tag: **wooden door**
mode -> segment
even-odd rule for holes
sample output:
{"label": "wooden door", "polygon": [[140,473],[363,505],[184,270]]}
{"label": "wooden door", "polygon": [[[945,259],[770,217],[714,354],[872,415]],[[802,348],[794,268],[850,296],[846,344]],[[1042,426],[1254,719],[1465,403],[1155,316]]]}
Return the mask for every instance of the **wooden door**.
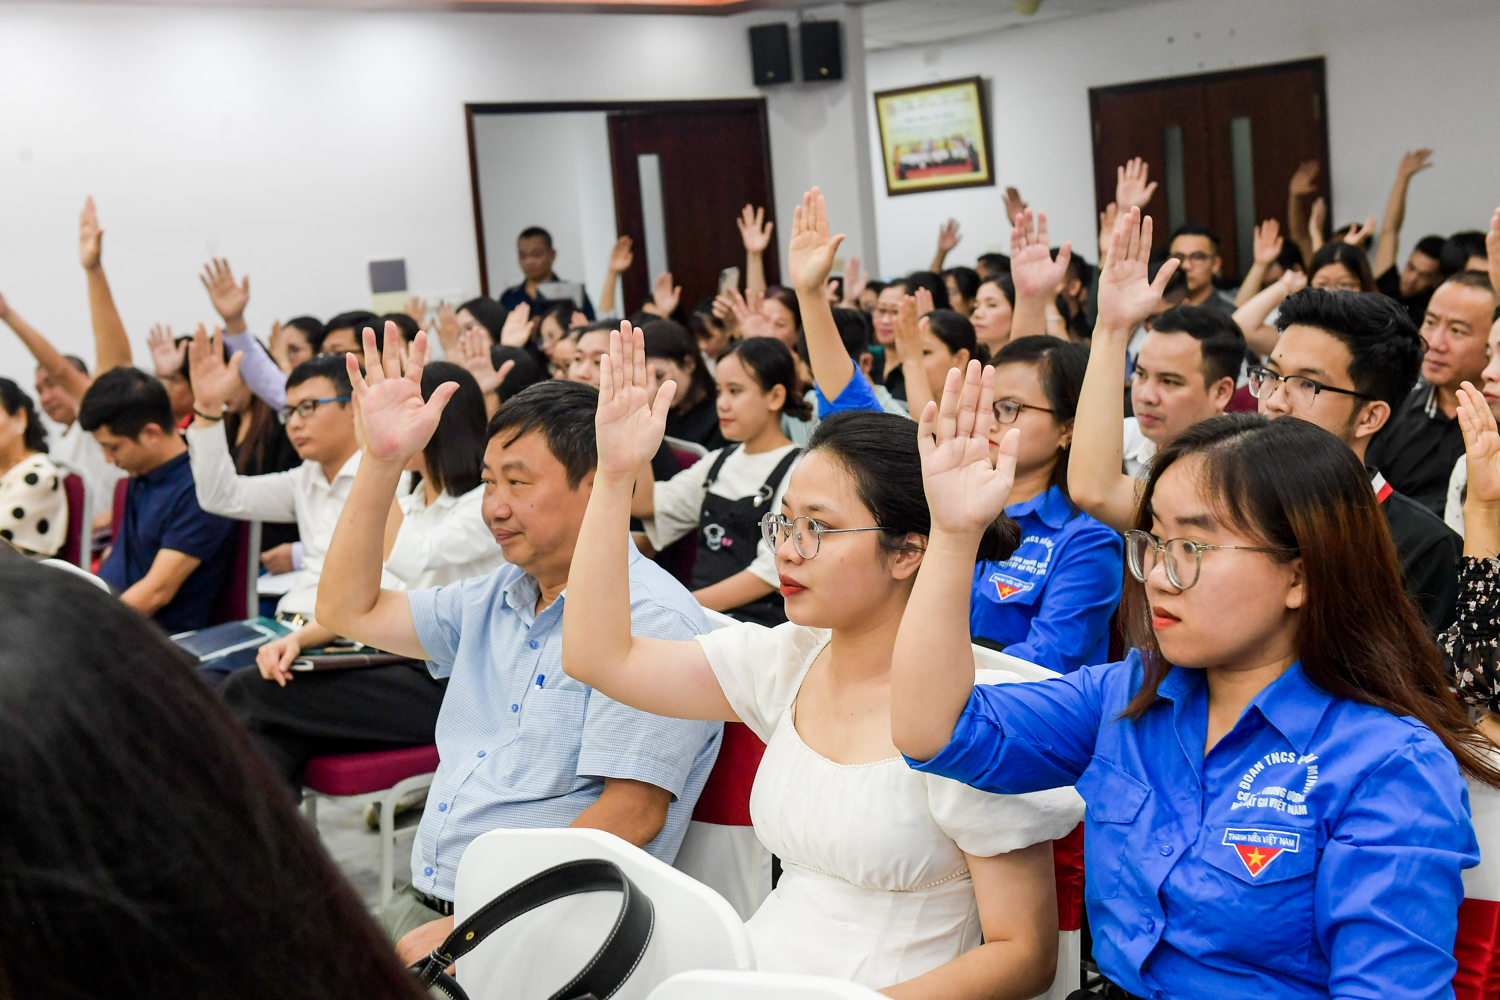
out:
{"label": "wooden door", "polygon": [[1097,206],[1101,210],[1114,199],[1116,168],[1137,155],[1146,159],[1159,188],[1145,209],[1154,219],[1156,249],[1167,247],[1172,229],[1183,221],[1205,222],[1220,234],[1224,277],[1233,283],[1248,266],[1254,224],[1275,217],[1286,231],[1287,185],[1298,163],[1316,159],[1323,167],[1318,184],[1332,211],[1323,59],[1298,62],[1094,89],[1090,90]]}
{"label": "wooden door", "polygon": [[[634,264],[623,276],[624,303],[627,315],[651,300],[650,285],[657,275],[649,273],[646,249],[647,223],[642,197],[639,156],[655,154],[659,170],[667,262],[681,291],[684,309],[715,293],[721,268],[744,265],[744,250],[735,221],[745,203],[764,207],[767,221],[773,220],[772,183],[764,101],[758,100],[703,102],[610,112],[608,122],[618,231],[635,241]],[[775,231],[763,259],[768,283],[779,282]]]}

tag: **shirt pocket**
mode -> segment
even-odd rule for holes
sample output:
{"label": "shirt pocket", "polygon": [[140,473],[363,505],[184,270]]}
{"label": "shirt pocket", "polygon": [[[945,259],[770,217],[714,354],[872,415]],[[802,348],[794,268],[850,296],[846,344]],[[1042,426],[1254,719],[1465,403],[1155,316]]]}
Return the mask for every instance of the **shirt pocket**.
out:
{"label": "shirt pocket", "polygon": [[512,751],[516,764],[514,775],[518,784],[524,785],[530,795],[538,798],[567,794],[578,785],[577,769],[587,705],[586,692],[576,690],[535,688],[527,692],[522,706],[517,737]]}
{"label": "shirt pocket", "polygon": [[1032,606],[1039,601],[1046,575],[1019,569],[1008,564],[991,562],[986,564],[980,576],[978,591],[990,604]]}
{"label": "shirt pocket", "polygon": [[[1302,973],[1308,964],[1315,935],[1314,918],[1315,876],[1319,854],[1314,831],[1275,824],[1208,827],[1202,856],[1207,865],[1193,923],[1216,950],[1235,955],[1247,963],[1289,973]],[[1255,928],[1255,934],[1245,934],[1247,927]]]}
{"label": "shirt pocket", "polygon": [[1074,787],[1086,802],[1086,840],[1085,859],[1087,892],[1100,899],[1116,897],[1121,891],[1121,869],[1132,853],[1133,827],[1151,793],[1149,786],[1106,759],[1095,756]]}

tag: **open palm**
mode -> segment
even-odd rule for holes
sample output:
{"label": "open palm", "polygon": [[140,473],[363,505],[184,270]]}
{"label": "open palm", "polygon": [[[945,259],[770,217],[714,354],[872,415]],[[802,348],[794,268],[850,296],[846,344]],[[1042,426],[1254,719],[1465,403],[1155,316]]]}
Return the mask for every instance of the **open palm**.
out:
{"label": "open palm", "polygon": [[1458,391],[1458,417],[1465,444],[1468,476],[1468,498],[1486,504],[1500,504],[1500,434],[1497,430],[1496,420],[1482,394],[1466,381]]}
{"label": "open palm", "polygon": [[1148,280],[1148,262],[1152,239],[1152,221],[1149,215],[1143,219],[1139,207],[1120,214],[1112,234],[1109,252],[1098,281],[1098,326],[1103,329],[1121,331],[1134,330],[1155,308],[1169,279],[1178,267],[1178,261],[1170,259],[1160,267],[1155,282]]}
{"label": "open palm", "polygon": [[989,435],[994,389],[994,370],[973,360],[964,373],[955,368],[949,371],[940,403],[929,403],[921,415],[918,431],[924,485],[934,530],[956,535],[980,533],[1004,511],[1014,479],[1020,432],[1011,429],[1001,443],[997,463],[991,464]]}
{"label": "open palm", "polygon": [[795,210],[788,256],[789,268],[798,291],[809,292],[821,291],[831,271],[837,249],[844,239],[844,235],[830,236],[825,198],[815,186],[811,191],[805,193],[803,203]]}
{"label": "open palm", "polygon": [[742,240],[743,245],[747,253],[763,253],[768,246],[774,223],[769,223],[764,220],[764,208],[746,204],[743,209],[741,215],[736,221]]}
{"label": "open palm", "polygon": [[373,330],[366,328],[363,335],[365,357],[370,364],[368,374],[361,374],[352,354],[348,356],[349,373],[363,423],[364,449],[369,458],[403,465],[424,448],[437,428],[443,409],[458,387],[457,383],[445,382],[434,390],[430,399],[424,403],[421,392],[422,362],[427,353],[426,332],[418,332],[407,358],[403,359],[403,347],[398,327],[387,321],[382,354],[377,352]]}
{"label": "open palm", "polygon": [[242,317],[249,300],[248,275],[241,284],[237,284],[227,259],[213,258],[205,267],[200,278],[216,310],[226,322]]}
{"label": "open palm", "polygon": [[601,359],[599,404],[596,413],[596,432],[599,473],[633,476],[655,455],[664,435],[667,415],[675,390],[675,382],[665,381],[653,394],[642,332],[625,321],[619,331],[611,332],[609,354]]}
{"label": "open palm", "polygon": [[1048,246],[1047,220],[1045,213],[1036,213],[1034,230],[1032,212],[1028,208],[1019,214],[1012,232],[1011,243],[1012,253],[1011,272],[1017,296],[1029,298],[1051,295],[1059,286],[1065,273],[1071,257],[1071,243],[1064,243],[1054,260]]}
{"label": "open palm", "polygon": [[223,331],[217,329],[211,341],[203,325],[199,324],[192,340],[188,345],[189,368],[195,408],[211,416],[218,416],[240,382],[239,371],[242,354],[236,351],[226,364],[223,353]]}

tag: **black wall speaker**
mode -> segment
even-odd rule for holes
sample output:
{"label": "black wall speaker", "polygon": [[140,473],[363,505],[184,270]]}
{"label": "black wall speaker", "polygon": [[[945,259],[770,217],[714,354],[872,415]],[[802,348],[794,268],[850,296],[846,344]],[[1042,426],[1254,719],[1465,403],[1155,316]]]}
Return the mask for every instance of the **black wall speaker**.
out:
{"label": "black wall speaker", "polygon": [[841,34],[841,21],[803,21],[799,27],[802,68],[803,82],[837,81],[842,79]]}
{"label": "black wall speaker", "polygon": [[793,76],[788,25],[783,22],[753,26],[749,30],[753,69],[753,83],[758,86],[792,82]]}

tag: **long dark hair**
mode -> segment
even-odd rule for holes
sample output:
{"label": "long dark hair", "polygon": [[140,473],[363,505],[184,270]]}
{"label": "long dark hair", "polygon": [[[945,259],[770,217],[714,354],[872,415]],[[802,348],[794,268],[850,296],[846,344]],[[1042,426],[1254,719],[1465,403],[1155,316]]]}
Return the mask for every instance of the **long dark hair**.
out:
{"label": "long dark hair", "polygon": [[684,368],[691,367],[690,386],[679,408],[684,411],[691,409],[704,399],[713,397],[716,391],[715,384],[693,337],[684,326],[672,320],[659,319],[645,324],[643,329],[646,357],[670,360]]}
{"label": "long dark hair", "polygon": [[778,302],[790,311],[794,319],[796,331],[800,332],[802,328],[802,321],[799,302],[794,291],[784,286],[774,285],[765,289],[764,298]]}
{"label": "long dark hair", "polygon": [[6,782],[0,801],[0,992],[7,996],[127,997],[315,1000],[333,995],[421,1000],[424,995],[303,819],[277,776],[219,698],[198,678],[196,665],[151,623],[87,582],[53,568],[0,558],[0,620],[5,622],[8,641],[0,645],[0,771]]}
{"label": "long dark hair", "polygon": [[0,377],[0,405],[12,419],[24,411],[26,422],[26,427],[23,433],[23,445],[28,451],[45,453],[48,451],[47,430],[38,417],[35,406],[30,396],[26,393],[11,379]]}
{"label": "long dark hair", "polygon": [[[1418,719],[1442,741],[1466,773],[1483,782],[1500,788],[1500,772],[1485,753],[1489,742],[1474,728],[1448,686],[1436,648],[1417,609],[1402,586],[1399,561],[1365,469],[1348,446],[1317,426],[1293,417],[1270,420],[1258,414],[1230,414],[1195,423],[1155,457],[1137,509],[1135,528],[1151,530],[1150,503],[1163,472],[1189,456],[1202,461],[1202,494],[1212,500],[1226,523],[1293,557],[1301,557],[1305,578],[1305,599],[1298,618],[1296,641],[1302,668],[1309,681],[1330,695]],[[1142,686],[1122,713],[1137,720],[1156,702],[1157,687],[1172,667],[1162,655],[1150,622],[1144,585],[1130,577],[1125,588],[1124,616],[1129,644],[1141,650],[1145,670]]]}
{"label": "long dark hair", "polygon": [[1314,255],[1307,273],[1310,282],[1323,267],[1335,264],[1340,265],[1360,281],[1362,292],[1370,293],[1376,291],[1375,281],[1369,260],[1364,250],[1339,239],[1324,244]]}
{"label": "long dark hair", "polygon": [[454,381],[459,387],[445,408],[435,432],[423,451],[427,474],[437,488],[455,497],[462,496],[480,485],[484,453],[489,439],[486,432],[487,418],[483,393],[473,375],[461,366],[448,362],[429,362],[423,369],[421,387],[423,398],[428,400],[439,385]]}
{"label": "long dark hair", "polygon": [[[882,412],[844,411],[821,421],[806,447],[809,453],[821,450],[832,456],[852,477],[858,499],[884,531],[876,535],[882,547],[893,554],[913,547],[906,540],[907,534],[930,535],[931,522],[922,480],[916,423],[907,417]],[[1019,525],[1003,514],[985,530],[975,561],[1008,559],[1020,543]]]}
{"label": "long dark hair", "polygon": [[966,317],[952,309],[936,308],[926,315],[929,331],[955,356],[960,350],[967,350],[969,358],[977,358],[983,363],[989,363],[988,349],[978,343],[976,334],[971,321]]}
{"label": "long dark hair", "polygon": [[719,358],[720,363],[732,356],[736,357],[764,392],[768,392],[776,385],[784,386],[786,397],[781,412],[806,421],[811,415],[811,407],[799,390],[800,386],[795,360],[789,348],[778,339],[766,337],[755,337],[737,341]]}
{"label": "long dark hair", "polygon": [[[1056,423],[1063,424],[1074,421],[1089,356],[1089,348],[1082,344],[1064,341],[1054,337],[1031,336],[1010,341],[998,351],[992,362],[996,368],[1008,364],[1025,364],[1033,366]],[[1057,486],[1072,505],[1067,476],[1071,445],[1061,450],[1053,469],[1051,484]]]}
{"label": "long dark hair", "polygon": [[[244,413],[229,413],[224,416],[224,431],[233,454],[236,471],[240,474],[254,474],[270,471],[280,471],[267,468],[268,449],[278,436],[284,436],[285,432],[270,405],[258,397],[252,395],[249,407]],[[238,441],[240,425],[248,421],[249,426],[242,441]]]}

